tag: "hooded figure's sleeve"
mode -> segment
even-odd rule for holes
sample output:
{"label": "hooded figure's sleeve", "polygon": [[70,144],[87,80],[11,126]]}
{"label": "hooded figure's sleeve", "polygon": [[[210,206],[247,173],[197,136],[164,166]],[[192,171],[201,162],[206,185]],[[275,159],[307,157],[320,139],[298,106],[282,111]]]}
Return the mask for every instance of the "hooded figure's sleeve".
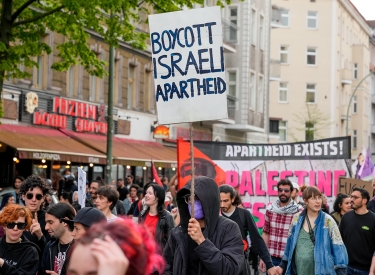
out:
{"label": "hooded figure's sleeve", "polygon": [[5,262],[4,263],[2,267],[0,269],[0,274],[15,275],[34,275],[37,273],[39,264],[39,255],[36,248],[32,247],[30,247],[28,252],[24,254],[25,256],[18,262],[16,266],[10,265]]}
{"label": "hooded figure's sleeve", "polygon": [[207,239],[195,248],[196,253],[204,266],[210,274],[221,275],[237,275],[243,269],[244,259],[243,243],[241,234],[238,225],[231,221],[227,220],[220,223],[216,229],[219,232],[224,231],[216,234],[220,234],[220,249],[214,245],[214,243]]}

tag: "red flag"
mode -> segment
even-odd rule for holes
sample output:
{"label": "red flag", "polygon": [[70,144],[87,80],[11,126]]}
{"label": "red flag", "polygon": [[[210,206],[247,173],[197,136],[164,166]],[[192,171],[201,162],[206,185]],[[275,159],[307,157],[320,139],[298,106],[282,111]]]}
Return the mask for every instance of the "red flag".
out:
{"label": "red flag", "polygon": [[159,185],[163,187],[163,185],[159,177],[154,165],[153,161],[151,161],[152,165],[152,171],[154,182],[155,182]]}

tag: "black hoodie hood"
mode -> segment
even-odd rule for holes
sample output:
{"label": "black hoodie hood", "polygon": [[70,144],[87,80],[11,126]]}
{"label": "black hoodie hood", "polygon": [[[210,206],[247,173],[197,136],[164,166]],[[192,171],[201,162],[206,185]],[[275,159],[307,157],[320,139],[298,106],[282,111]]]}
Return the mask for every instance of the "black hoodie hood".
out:
{"label": "black hoodie hood", "polygon": [[[205,224],[204,236],[210,238],[212,237],[216,229],[219,217],[220,209],[220,195],[219,191],[218,186],[215,181],[211,178],[201,176],[196,178],[195,179],[195,188],[194,192],[201,202],[204,214]],[[180,226],[186,230],[188,226],[188,222],[190,218],[190,214],[186,203],[183,197],[188,194],[190,194],[191,184],[190,180],[182,189],[177,192],[176,198],[179,210],[180,216]]]}
{"label": "black hoodie hood", "polygon": [[40,251],[40,250],[38,246],[31,242],[25,237],[22,234],[21,238],[21,242],[13,244],[14,243],[8,243],[7,244],[5,234],[0,240],[0,245],[1,249],[0,258],[6,259],[7,261],[20,262],[18,261],[26,255],[24,254],[30,253],[29,247],[34,247],[37,251],[39,255]]}

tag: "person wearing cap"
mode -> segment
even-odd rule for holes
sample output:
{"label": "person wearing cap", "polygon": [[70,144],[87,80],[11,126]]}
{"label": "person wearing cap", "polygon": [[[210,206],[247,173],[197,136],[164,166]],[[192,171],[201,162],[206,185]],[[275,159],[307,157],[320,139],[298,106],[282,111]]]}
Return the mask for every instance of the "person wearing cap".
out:
{"label": "person wearing cap", "polygon": [[293,191],[291,192],[291,196],[292,200],[296,202],[298,204],[302,206],[305,206],[305,203],[299,200],[299,196],[298,194],[300,190],[301,190],[299,185],[295,182],[292,182],[293,187]]}
{"label": "person wearing cap", "polygon": [[81,209],[80,209],[74,219],[70,220],[66,220],[63,222],[66,222],[69,226],[70,231],[71,229],[71,235],[74,239],[75,240],[79,240],[93,224],[99,223],[107,220],[105,216],[102,212],[95,208],[91,207],[85,207]]}

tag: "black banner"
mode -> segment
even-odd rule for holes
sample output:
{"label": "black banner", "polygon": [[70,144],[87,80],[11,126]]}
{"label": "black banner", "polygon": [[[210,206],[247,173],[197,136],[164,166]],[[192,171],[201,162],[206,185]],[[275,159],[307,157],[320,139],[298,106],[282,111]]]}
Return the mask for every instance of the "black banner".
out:
{"label": "black banner", "polygon": [[216,142],[194,141],[194,146],[213,160],[282,160],[331,159],[351,159],[351,140],[349,136],[345,137],[340,137],[304,142],[273,144],[250,144],[238,143]]}

